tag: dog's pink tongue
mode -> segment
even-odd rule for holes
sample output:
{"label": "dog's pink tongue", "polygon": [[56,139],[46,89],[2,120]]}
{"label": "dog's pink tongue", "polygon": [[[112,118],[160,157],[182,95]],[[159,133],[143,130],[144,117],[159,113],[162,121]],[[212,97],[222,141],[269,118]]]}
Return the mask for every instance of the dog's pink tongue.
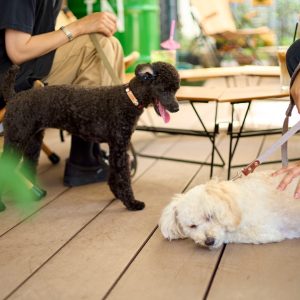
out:
{"label": "dog's pink tongue", "polygon": [[160,114],[166,124],[167,123],[170,121],[170,115],[166,110],[162,104],[161,105],[160,101],[158,101],[158,107]]}

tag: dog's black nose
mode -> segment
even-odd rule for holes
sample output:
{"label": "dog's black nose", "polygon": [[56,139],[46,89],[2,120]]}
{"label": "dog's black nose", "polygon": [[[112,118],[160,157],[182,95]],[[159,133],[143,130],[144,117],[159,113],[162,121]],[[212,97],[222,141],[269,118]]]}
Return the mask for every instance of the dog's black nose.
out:
{"label": "dog's black nose", "polygon": [[173,104],[168,107],[168,110],[172,113],[174,113],[179,111],[179,107],[178,103],[175,103]]}
{"label": "dog's black nose", "polygon": [[213,246],[215,242],[215,239],[212,237],[207,237],[205,241],[205,245],[208,246]]}

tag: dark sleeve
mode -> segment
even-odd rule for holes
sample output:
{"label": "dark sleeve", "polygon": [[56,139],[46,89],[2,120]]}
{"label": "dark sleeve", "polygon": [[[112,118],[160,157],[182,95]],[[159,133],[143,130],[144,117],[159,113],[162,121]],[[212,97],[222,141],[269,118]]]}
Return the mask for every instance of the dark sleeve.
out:
{"label": "dark sleeve", "polygon": [[0,30],[9,28],[28,33],[32,34],[34,26],[36,3],[37,0],[0,0]]}
{"label": "dark sleeve", "polygon": [[293,74],[300,62],[300,40],[298,39],[290,46],[286,54],[286,62],[288,71],[291,77],[292,77]]}

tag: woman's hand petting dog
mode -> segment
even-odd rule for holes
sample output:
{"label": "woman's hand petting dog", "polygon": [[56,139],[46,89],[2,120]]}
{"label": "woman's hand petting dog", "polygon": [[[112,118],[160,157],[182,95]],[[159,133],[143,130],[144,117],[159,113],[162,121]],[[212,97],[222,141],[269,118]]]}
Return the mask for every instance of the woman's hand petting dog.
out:
{"label": "woman's hand petting dog", "polygon": [[[295,163],[297,164],[293,164],[287,167],[284,167],[278,170],[272,174],[272,176],[276,176],[284,174],[284,176],[277,187],[277,189],[281,191],[285,190],[290,183],[296,178],[300,176],[300,162]],[[298,183],[294,192],[294,197],[295,199],[299,199],[300,197],[300,184],[299,177],[298,182]]]}

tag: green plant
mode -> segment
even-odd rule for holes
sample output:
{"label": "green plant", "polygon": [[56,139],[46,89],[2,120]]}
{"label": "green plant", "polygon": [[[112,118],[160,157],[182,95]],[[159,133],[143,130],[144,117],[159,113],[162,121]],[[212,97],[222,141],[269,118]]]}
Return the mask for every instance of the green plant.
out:
{"label": "green plant", "polygon": [[276,32],[277,36],[278,44],[283,45],[288,45],[292,43],[294,31],[295,26],[298,14],[300,9],[298,0],[277,0],[276,3],[275,20],[276,18]]}

